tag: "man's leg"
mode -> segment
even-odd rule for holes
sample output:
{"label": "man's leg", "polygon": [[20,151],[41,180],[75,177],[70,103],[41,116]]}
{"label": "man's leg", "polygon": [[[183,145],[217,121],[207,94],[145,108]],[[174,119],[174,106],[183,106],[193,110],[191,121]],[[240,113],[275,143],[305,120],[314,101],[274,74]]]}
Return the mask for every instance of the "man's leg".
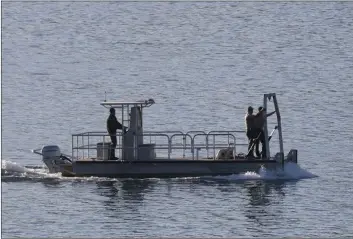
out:
{"label": "man's leg", "polygon": [[259,148],[260,140],[256,140],[255,145],[255,153],[257,157],[261,157],[261,152],[260,154]]}
{"label": "man's leg", "polygon": [[257,157],[261,157],[261,154],[259,150],[260,139],[258,137],[255,141],[255,153]]}
{"label": "man's leg", "polygon": [[261,131],[260,130],[256,130],[254,133],[254,137],[255,137],[254,141],[255,145],[255,153],[257,157],[261,157],[261,153],[259,151],[259,146],[261,134]]}
{"label": "man's leg", "polygon": [[262,150],[261,155],[262,153],[262,158],[266,158],[266,149],[265,136],[263,131],[262,129],[261,133],[262,131],[260,139],[262,146]]}
{"label": "man's leg", "polygon": [[114,136],[110,136],[111,140],[111,142],[110,155],[109,160],[115,160],[115,150],[117,143],[117,138],[114,134]]}
{"label": "man's leg", "polygon": [[245,156],[249,157],[253,157],[253,150],[254,146],[253,148],[254,141],[252,137],[253,137],[251,134],[251,132],[247,132],[248,142],[248,154]]}

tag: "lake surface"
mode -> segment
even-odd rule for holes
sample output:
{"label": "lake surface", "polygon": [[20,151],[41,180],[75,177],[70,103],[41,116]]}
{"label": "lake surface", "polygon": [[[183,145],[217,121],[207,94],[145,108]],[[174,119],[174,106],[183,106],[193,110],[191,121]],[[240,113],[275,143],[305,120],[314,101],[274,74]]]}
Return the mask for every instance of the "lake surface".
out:
{"label": "lake surface", "polygon": [[[169,237],[341,237],[353,236],[352,170],[353,150],[353,3],[348,2],[65,2],[2,2],[2,184],[2,237],[124,237],[128,236]],[[264,93],[276,92],[281,112],[285,152],[295,147],[299,152],[299,165],[290,165],[285,169],[286,179],[276,178],[276,173],[263,171],[225,177],[172,179],[120,180],[89,178],[65,178],[47,173],[38,155],[31,154],[31,150],[46,144],[58,144],[63,152],[71,153],[71,134],[86,131],[104,130],[108,111],[98,104],[105,99],[105,91],[108,99],[125,100],[155,99],[156,104],[145,110],[144,130],[244,130],[244,113],[250,104],[255,108],[261,105]],[[276,131],[271,144],[275,151],[278,141]]]}

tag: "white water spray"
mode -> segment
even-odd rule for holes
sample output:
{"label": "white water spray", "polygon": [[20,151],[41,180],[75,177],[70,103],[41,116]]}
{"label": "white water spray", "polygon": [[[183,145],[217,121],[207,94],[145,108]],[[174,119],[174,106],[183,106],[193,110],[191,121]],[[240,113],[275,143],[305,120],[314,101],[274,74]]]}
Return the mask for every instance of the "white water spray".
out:
{"label": "white water spray", "polygon": [[262,167],[259,171],[260,172],[248,172],[240,174],[235,174],[227,176],[220,176],[212,177],[212,179],[221,180],[233,181],[262,180],[294,180],[307,179],[317,177],[317,175],[315,175],[301,168],[298,164],[289,162],[290,163],[286,163],[283,170],[270,170]]}
{"label": "white water spray", "polygon": [[5,160],[2,160],[2,166],[1,168],[2,174],[10,174],[20,176],[26,177],[24,176],[41,177],[56,177],[59,175],[57,174],[49,174],[48,170],[45,168],[30,168],[22,166],[21,165],[14,162],[9,161]]}

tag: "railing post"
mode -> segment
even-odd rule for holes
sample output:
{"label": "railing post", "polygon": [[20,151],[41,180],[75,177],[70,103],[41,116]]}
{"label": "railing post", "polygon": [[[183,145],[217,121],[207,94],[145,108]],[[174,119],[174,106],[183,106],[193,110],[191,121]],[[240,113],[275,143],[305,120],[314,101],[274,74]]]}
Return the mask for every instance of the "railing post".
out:
{"label": "railing post", "polygon": [[169,161],[172,150],[171,145],[172,142],[171,137],[170,139],[168,135],[168,159]]}
{"label": "railing post", "polygon": [[208,134],[206,137],[206,153],[208,159]]}
{"label": "railing post", "polygon": [[214,160],[216,158],[215,149],[215,135],[213,135],[213,148],[214,158],[213,156]]}
{"label": "railing post", "polygon": [[233,148],[234,152],[234,159],[236,155],[236,139],[234,135],[234,150]]}
{"label": "railing post", "polygon": [[186,144],[186,137],[183,133],[183,158],[185,158]]}
{"label": "railing post", "polygon": [[199,151],[202,149],[198,147],[196,149],[196,160],[199,160]]}
{"label": "railing post", "polygon": [[87,138],[88,144],[88,156],[86,157],[90,158],[90,143],[89,142],[90,132],[88,132],[88,140]]}
{"label": "railing post", "polygon": [[[109,159],[110,155],[111,151],[110,153],[111,150],[115,150],[115,149],[111,147],[111,144],[109,145],[105,143],[105,137],[103,134],[103,149],[102,147],[103,151],[103,159],[107,158]],[[108,147],[108,155],[105,155],[106,151],[107,153],[106,147]]]}
{"label": "railing post", "polygon": [[192,158],[194,161],[194,140],[195,136],[194,136],[191,141],[191,148]]}
{"label": "railing post", "polygon": [[[121,142],[122,140],[121,155],[121,159],[124,160],[125,160],[124,149],[124,134],[122,134],[121,139],[122,139]],[[122,125],[124,128],[124,111],[125,109],[123,103],[122,105]],[[124,131],[123,129],[122,131]]]}
{"label": "railing post", "polygon": [[79,155],[78,147],[78,136],[76,136],[77,142],[76,146],[77,154],[77,160],[79,157],[78,153]]}
{"label": "railing post", "polygon": [[74,135],[72,135],[72,153],[71,154],[74,159],[74,148],[73,150],[74,146]]}
{"label": "railing post", "polygon": [[[269,159],[270,155],[270,151],[268,137],[268,132],[267,117],[264,117],[264,125],[263,129],[265,141],[266,154],[266,158]],[[267,109],[267,100],[268,94],[264,94],[264,99],[263,106],[266,110],[265,114],[266,113],[268,112]]]}

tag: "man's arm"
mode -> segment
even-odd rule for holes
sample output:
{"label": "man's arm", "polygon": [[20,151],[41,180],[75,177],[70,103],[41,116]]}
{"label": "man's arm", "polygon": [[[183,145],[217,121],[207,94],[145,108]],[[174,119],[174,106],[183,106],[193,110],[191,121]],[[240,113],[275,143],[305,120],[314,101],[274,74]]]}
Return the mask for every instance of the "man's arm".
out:
{"label": "man's arm", "polygon": [[266,114],[266,117],[268,117],[274,114],[275,113],[277,112],[275,111],[272,112],[268,114]]}
{"label": "man's arm", "polygon": [[122,129],[123,128],[122,124],[118,121],[116,117],[114,117],[114,125],[116,129]]}
{"label": "man's arm", "polygon": [[115,123],[116,129],[119,129],[124,131],[125,134],[126,132],[128,128],[129,127],[123,126],[115,117]]}

